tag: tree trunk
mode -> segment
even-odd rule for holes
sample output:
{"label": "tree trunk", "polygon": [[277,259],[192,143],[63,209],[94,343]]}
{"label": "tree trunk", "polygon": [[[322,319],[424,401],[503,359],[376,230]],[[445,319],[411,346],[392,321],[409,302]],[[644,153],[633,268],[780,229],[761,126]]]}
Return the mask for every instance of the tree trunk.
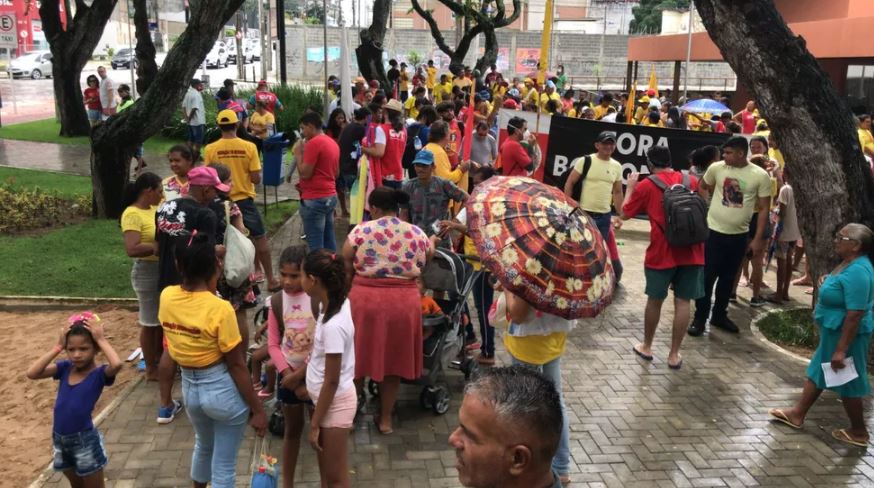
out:
{"label": "tree trunk", "polygon": [[104,29],[118,0],[94,0],[89,8],[82,0],[76,2],[75,16],[71,15],[69,0],[65,0],[66,31],[62,26],[57,2],[45,1],[40,4],[39,10],[43,31],[49,44],[52,55],[52,68],[53,86],[61,125],[60,136],[77,136],[88,135],[90,129],[84,104],[80,80],[81,72],[101,38]]}
{"label": "tree trunk", "polygon": [[750,89],[763,116],[767,119],[786,161],[789,177],[796,195],[796,204],[805,244],[814,278],[827,272],[835,262],[832,240],[834,233],[847,223],[861,222],[871,226],[874,221],[874,198],[872,194],[872,174],[862,155],[852,113],[846,102],[837,92],[813,56],[807,51],[805,41],[791,32],[771,0],[694,0],[710,36],[743,84]]}
{"label": "tree trunk", "polygon": [[158,68],[156,62],[156,48],[152,40],[149,25],[148,13],[146,4],[148,0],[133,0],[134,12],[134,16],[135,34],[137,42],[135,49],[137,68],[136,90],[139,95],[143,95],[152,84],[157,74]]}
{"label": "tree trunk", "polygon": [[484,33],[485,41],[485,46],[483,55],[477,61],[475,67],[481,74],[486,72],[487,68],[496,63],[498,55],[498,43],[494,28],[486,28]]}
{"label": "tree trunk", "polygon": [[124,187],[128,180],[132,154],[139,144],[160,131],[166,120],[175,113],[192,78],[201,62],[212,47],[222,28],[243,2],[243,0],[192,0],[190,4],[191,12],[188,24],[156,75],[153,82],[138,101],[125,111],[94,128],[91,135],[92,157],[91,163],[96,215],[105,218],[117,218],[123,210],[121,196]]}
{"label": "tree trunk", "polygon": [[370,28],[361,30],[359,34],[360,44],[356,49],[359,70],[366,80],[377,80],[386,93],[390,93],[389,83],[385,71],[383,61],[383,45],[387,29],[387,25],[392,4],[391,0],[375,0],[373,6],[373,16]]}

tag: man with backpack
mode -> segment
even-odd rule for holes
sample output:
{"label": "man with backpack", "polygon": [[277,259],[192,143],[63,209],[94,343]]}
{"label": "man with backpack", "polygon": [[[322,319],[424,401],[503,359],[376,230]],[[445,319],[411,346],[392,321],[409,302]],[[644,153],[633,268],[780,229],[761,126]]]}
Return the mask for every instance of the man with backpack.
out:
{"label": "man with backpack", "polygon": [[650,244],[646,251],[644,265],[647,301],[644,318],[644,342],[632,348],[635,354],[647,361],[653,360],[652,344],[661,313],[662,306],[671,286],[674,291],[674,315],[671,346],[667,360],[668,368],[679,369],[683,361],[679,353],[690,315],[691,301],[704,296],[704,242],[707,236],[706,203],[697,193],[698,180],[686,172],[675,172],[671,166],[671,154],[667,147],[655,146],[647,151],[647,163],[651,176],[639,182],[639,173],[631,173],[628,180],[621,218],[625,221],[645,212],[650,222]]}

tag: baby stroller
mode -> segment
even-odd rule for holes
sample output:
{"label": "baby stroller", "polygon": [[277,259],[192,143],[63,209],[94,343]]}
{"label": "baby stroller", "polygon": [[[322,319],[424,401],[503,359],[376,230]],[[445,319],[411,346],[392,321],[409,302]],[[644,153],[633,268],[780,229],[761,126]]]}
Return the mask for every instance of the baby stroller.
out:
{"label": "baby stroller", "polygon": [[[479,271],[474,271],[472,265],[466,260],[479,258],[456,254],[446,249],[438,248],[421,277],[425,287],[436,292],[442,292],[444,298],[434,298],[444,315],[423,317],[423,328],[431,330],[423,342],[423,367],[422,376],[415,380],[403,380],[404,384],[419,385],[423,387],[419,398],[422,408],[432,410],[435,414],[442,415],[448,411],[450,396],[447,386],[437,383],[446,366],[463,371],[466,381],[476,375],[479,366],[475,359],[466,356],[464,349],[464,337],[463,316],[467,300]],[[370,379],[367,390],[374,396],[378,395],[378,384]]]}

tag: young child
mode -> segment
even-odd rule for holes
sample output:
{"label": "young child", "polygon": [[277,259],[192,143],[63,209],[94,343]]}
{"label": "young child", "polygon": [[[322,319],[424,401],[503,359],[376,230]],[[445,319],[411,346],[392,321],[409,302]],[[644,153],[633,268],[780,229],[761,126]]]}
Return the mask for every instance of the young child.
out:
{"label": "young child", "polygon": [[300,445],[300,440],[305,421],[305,405],[310,404],[305,381],[308,360],[312,349],[316,325],[312,300],[302,289],[303,263],[307,254],[307,245],[288,246],[280,255],[279,268],[282,290],[273,295],[268,301],[270,308],[267,319],[268,351],[280,380],[277,399],[281,402],[285,426],[282,463],[284,487],[292,487]]}
{"label": "young child", "polygon": [[318,250],[310,253],[304,261],[302,283],[303,290],[321,304],[312,351],[307,369],[306,379],[307,389],[315,405],[308,440],[317,453],[323,486],[340,487],[349,487],[347,441],[357,409],[357,395],[353,381],[355,365],[354,332],[350,303],[347,298],[346,272],[342,258],[326,250]]}
{"label": "young child", "polygon": [[[116,375],[122,367],[122,362],[105,337],[103,328],[98,317],[89,311],[71,317],[67,326],[63,327],[57,344],[29,367],[27,377],[33,380],[51,377],[59,381],[58,393],[54,409],[53,431],[54,469],[63,472],[73,488],[104,488],[103,470],[108,462],[103,444],[102,436],[93,425],[91,414],[105,386],[112,385]],[[109,364],[97,366],[94,359],[98,351],[102,351]],[[69,359],[51,363],[65,349]]]}
{"label": "young child", "polygon": [[[417,283],[419,287],[421,299],[422,316],[432,316],[443,315],[443,311],[437,303],[431,296],[426,294],[426,289],[424,288],[424,284],[421,278],[417,278]],[[433,333],[433,327],[425,327],[423,331],[422,341],[426,341]]]}
{"label": "young child", "polygon": [[790,300],[788,289],[792,280],[793,262],[793,256],[795,252],[796,242],[801,239],[800,229],[798,223],[793,190],[788,181],[788,172],[784,169],[782,174],[784,183],[780,190],[777,198],[778,208],[777,222],[775,235],[776,243],[775,256],[777,260],[777,285],[775,293],[767,297],[768,301],[779,304]]}

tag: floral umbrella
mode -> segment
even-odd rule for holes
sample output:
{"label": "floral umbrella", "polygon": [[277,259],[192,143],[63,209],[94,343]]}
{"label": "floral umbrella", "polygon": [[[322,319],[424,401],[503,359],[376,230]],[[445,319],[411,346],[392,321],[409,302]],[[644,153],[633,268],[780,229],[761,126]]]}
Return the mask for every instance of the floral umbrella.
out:
{"label": "floral umbrella", "polygon": [[615,282],[613,268],[606,245],[591,218],[558,189],[529,178],[515,177],[493,177],[477,187],[467,204],[469,230],[483,263],[501,282],[505,288],[520,296],[538,310],[568,319],[597,316],[611,301]]}

